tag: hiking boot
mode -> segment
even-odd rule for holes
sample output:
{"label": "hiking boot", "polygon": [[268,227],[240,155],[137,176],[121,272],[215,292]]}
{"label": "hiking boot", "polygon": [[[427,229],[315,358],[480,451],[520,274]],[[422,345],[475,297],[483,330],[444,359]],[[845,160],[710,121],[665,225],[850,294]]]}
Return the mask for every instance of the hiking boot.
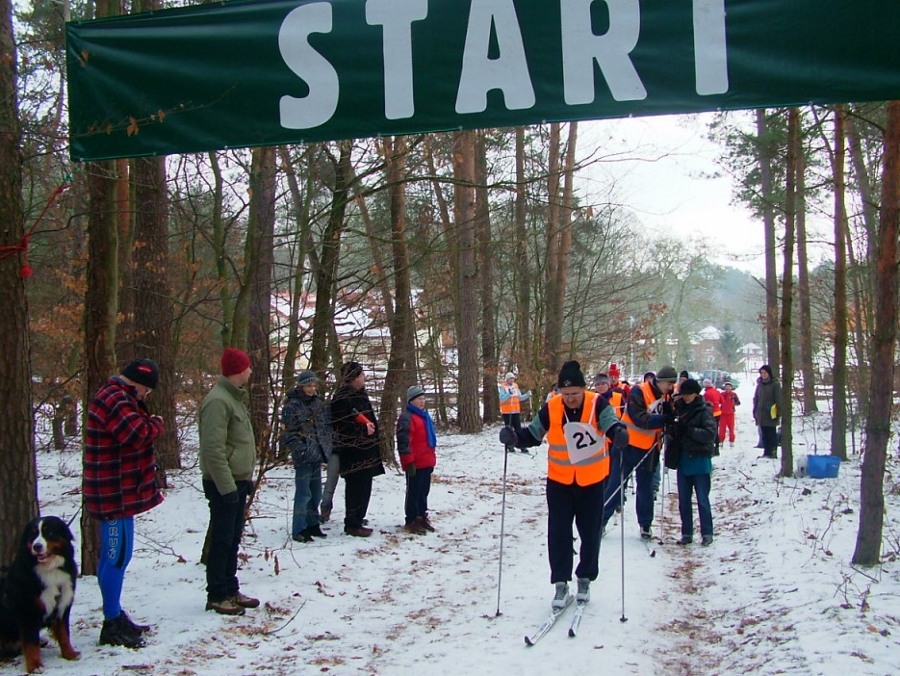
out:
{"label": "hiking boot", "polygon": [[323,507],[320,512],[320,521],[323,523],[329,522],[332,512],[332,508],[325,508]]}
{"label": "hiking boot", "polygon": [[556,610],[565,608],[569,601],[568,585],[567,582],[555,582],[555,595],[551,603],[552,608]]}
{"label": "hiking boot", "polygon": [[576,601],[580,603],[587,603],[590,599],[590,580],[587,578],[577,578],[577,586]]}
{"label": "hiking boot", "polygon": [[308,543],[313,542],[312,536],[308,533],[308,529],[304,529],[304,530],[292,536],[292,540],[296,542],[303,543]]}
{"label": "hiking boot", "polygon": [[692,536],[688,535],[682,535],[680,539],[676,541],[676,544],[681,545],[687,545],[692,543]]}
{"label": "hiking boot", "polygon": [[702,538],[701,545],[705,547],[711,545],[713,542],[713,535],[703,535]]}
{"label": "hiking boot", "polygon": [[243,608],[255,608],[259,607],[260,603],[259,599],[248,596],[240,592],[236,592],[231,598],[236,604]]}
{"label": "hiking boot", "polygon": [[407,523],[403,526],[403,530],[408,533],[416,535],[426,535],[427,531],[416,521],[411,522]]}
{"label": "hiking boot", "polygon": [[112,620],[104,620],[100,634],[99,645],[121,646],[132,649],[138,649],[145,646],[145,641],[139,632],[132,630],[130,626],[124,619],[122,613],[118,617]]}
{"label": "hiking boot", "polygon": [[326,538],[327,534],[321,530],[321,528],[317,523],[317,525],[306,528],[306,533],[311,536],[322,538]]}
{"label": "hiking boot", "polygon": [[127,626],[129,626],[135,633],[141,634],[151,632],[153,628],[151,625],[144,625],[135,623],[126,612],[123,608],[120,616]]}
{"label": "hiking boot", "polygon": [[245,615],[245,608],[238,604],[233,597],[228,597],[228,598],[216,601],[207,601],[205,609],[208,610],[212,610],[219,614],[226,615]]}
{"label": "hiking boot", "polygon": [[646,527],[641,525],[640,530],[640,535],[641,539],[646,540],[650,540],[652,537],[652,532],[649,526]]}
{"label": "hiking boot", "polygon": [[418,518],[417,516],[416,523],[425,530],[429,532],[435,532],[435,529],[430,522],[427,516],[423,516]]}
{"label": "hiking boot", "polygon": [[344,530],[345,534],[356,537],[370,537],[373,531],[373,529],[363,526],[357,527],[349,526],[345,526]]}

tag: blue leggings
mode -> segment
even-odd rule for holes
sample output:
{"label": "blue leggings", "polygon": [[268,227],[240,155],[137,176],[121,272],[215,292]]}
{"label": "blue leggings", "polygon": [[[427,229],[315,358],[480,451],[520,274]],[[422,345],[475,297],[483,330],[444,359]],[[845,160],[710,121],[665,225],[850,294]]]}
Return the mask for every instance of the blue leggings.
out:
{"label": "blue leggings", "polygon": [[104,618],[110,620],[117,618],[122,612],[120,600],[124,579],[125,571],[132,557],[134,528],[134,520],[132,516],[118,519],[104,520],[100,522],[100,554],[97,577],[103,601]]}

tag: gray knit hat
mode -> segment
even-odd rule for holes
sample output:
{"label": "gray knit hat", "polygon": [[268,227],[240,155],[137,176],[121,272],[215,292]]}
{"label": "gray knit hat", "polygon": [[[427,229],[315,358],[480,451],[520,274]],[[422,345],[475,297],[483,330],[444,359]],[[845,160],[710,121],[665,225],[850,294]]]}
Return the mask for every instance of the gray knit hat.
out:
{"label": "gray knit hat", "polygon": [[426,394],[425,389],[418,385],[414,385],[408,388],[406,398],[407,403],[413,399]]}
{"label": "gray knit hat", "polygon": [[300,372],[297,378],[297,385],[302,386],[313,383],[318,383],[319,379],[314,371],[310,370],[305,370]]}

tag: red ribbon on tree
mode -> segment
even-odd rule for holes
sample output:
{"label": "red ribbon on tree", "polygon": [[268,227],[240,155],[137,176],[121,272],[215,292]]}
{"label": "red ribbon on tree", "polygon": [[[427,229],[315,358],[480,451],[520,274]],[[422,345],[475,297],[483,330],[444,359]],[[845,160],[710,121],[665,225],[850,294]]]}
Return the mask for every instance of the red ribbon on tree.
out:
{"label": "red ribbon on tree", "polygon": [[26,234],[24,234],[18,243],[12,245],[0,246],[0,260],[3,260],[14,255],[21,252],[23,255],[23,259],[19,274],[21,278],[26,279],[32,275],[33,270],[28,263],[28,248],[30,243],[30,239],[36,228],[48,210],[63,192],[69,188],[70,183],[66,182],[59,185],[49,198],[45,206],[33,223]]}

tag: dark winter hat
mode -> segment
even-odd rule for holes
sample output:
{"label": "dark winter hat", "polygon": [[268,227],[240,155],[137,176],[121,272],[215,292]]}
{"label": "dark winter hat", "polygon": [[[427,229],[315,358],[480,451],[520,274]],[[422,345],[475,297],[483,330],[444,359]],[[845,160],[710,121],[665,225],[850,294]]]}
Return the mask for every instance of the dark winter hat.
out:
{"label": "dark winter hat", "polygon": [[674,383],[677,379],[677,374],[673,366],[667,365],[658,370],[656,375],[657,381],[668,381]]}
{"label": "dark winter hat", "polygon": [[362,365],[354,361],[343,363],[340,370],[342,381],[349,381],[354,379],[360,375],[363,371]]}
{"label": "dark winter hat", "polygon": [[593,385],[595,386],[602,383],[606,383],[609,384],[610,382],[608,375],[606,373],[598,372],[593,378]]}
{"label": "dark winter hat", "polygon": [[572,360],[563,364],[559,373],[557,383],[560,388],[567,387],[586,387],[586,381],[578,361]]}
{"label": "dark winter hat", "polygon": [[251,364],[250,358],[244,351],[231,347],[227,347],[223,352],[221,359],[221,369],[224,376],[230,376],[240,374],[247,370]]}
{"label": "dark winter hat", "polygon": [[418,397],[426,394],[425,389],[418,385],[414,385],[408,388],[406,396],[406,401],[408,402]]}
{"label": "dark winter hat", "polygon": [[297,380],[297,385],[302,386],[314,383],[318,383],[319,379],[314,371],[310,370],[304,370],[299,373]]}
{"label": "dark winter hat", "polygon": [[766,364],[760,367],[759,371],[765,371],[769,374],[770,379],[774,377],[773,375],[773,371],[770,365]]}
{"label": "dark winter hat", "polygon": [[682,394],[692,394],[699,395],[701,392],[701,387],[697,380],[689,378],[681,383],[679,391]]}
{"label": "dark winter hat", "polygon": [[131,362],[122,370],[121,374],[133,382],[143,385],[151,389],[155,389],[158,385],[159,381],[159,369],[157,365],[153,360],[147,359],[136,359]]}
{"label": "dark winter hat", "polygon": [[679,377],[680,378],[686,379],[690,378],[690,374],[685,370],[684,370],[680,372]]}

